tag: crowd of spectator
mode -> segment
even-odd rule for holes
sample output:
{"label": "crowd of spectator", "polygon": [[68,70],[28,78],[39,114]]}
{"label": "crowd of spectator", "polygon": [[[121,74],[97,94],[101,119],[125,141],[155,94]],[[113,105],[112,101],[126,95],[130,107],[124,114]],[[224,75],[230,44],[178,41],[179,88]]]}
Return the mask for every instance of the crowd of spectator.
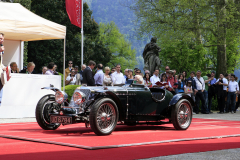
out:
{"label": "crowd of spectator", "polygon": [[[80,72],[77,65],[73,67],[73,62],[69,60],[68,64],[68,68],[65,69],[65,85],[76,85],[99,86],[120,86],[125,84],[128,79],[134,79],[135,83],[144,85],[147,87],[155,87],[165,89],[169,91],[173,94],[184,93],[192,97],[196,104],[193,110],[195,115],[200,113],[205,114],[212,113],[211,106],[212,108],[212,102],[214,98],[217,98],[219,114],[228,113],[235,113],[239,105],[238,99],[239,89],[239,82],[237,77],[233,74],[219,74],[217,80],[215,77],[215,72],[212,72],[203,76],[201,71],[196,71],[196,74],[193,70],[187,78],[187,72],[183,71],[182,73],[176,74],[177,72],[175,69],[171,70],[169,66],[165,66],[165,72],[160,74],[158,68],[154,71],[153,75],[146,69],[144,75],[139,68],[131,69],[125,69],[123,73],[122,73],[120,64],[118,64],[114,67],[105,67],[101,64],[96,65],[95,61],[89,61],[88,66],[82,64]],[[35,66],[34,62],[29,62],[26,68],[20,71],[19,70],[16,63],[12,62],[10,65],[12,73],[16,73],[37,74],[34,70]],[[46,75],[58,75],[57,69],[57,65],[51,62],[47,66],[43,66],[41,74]],[[200,100],[201,102],[201,108],[200,105]],[[92,71],[95,70],[95,73]]]}
{"label": "crowd of spectator", "polygon": [[[192,97],[196,104],[194,108],[194,114],[200,114],[198,113],[206,114],[213,113],[211,109],[213,97],[217,97],[219,114],[228,113],[235,113],[239,105],[238,100],[239,87],[239,83],[237,77],[233,74],[220,74],[216,80],[215,75],[215,71],[203,76],[201,71],[194,72],[194,71],[191,72],[189,77],[187,77],[187,72],[183,71],[182,73],[176,74],[177,72],[175,69],[171,70],[169,66],[165,66],[165,72],[160,74],[158,69],[154,71],[153,75],[146,69],[144,75],[139,68],[131,69],[125,69],[123,73],[121,70],[121,65],[117,64],[114,68],[105,67],[101,64],[96,65],[94,61],[90,61],[88,66],[84,65],[82,67],[82,72],[79,72],[83,80],[81,81],[82,85],[95,86],[108,86],[115,85],[113,86],[124,85],[128,79],[134,79],[135,83],[144,85],[147,87],[155,87],[165,89],[169,91],[175,95],[179,93],[184,93]],[[97,66],[94,75],[92,70]],[[201,108],[200,105],[200,100],[201,102]]]}

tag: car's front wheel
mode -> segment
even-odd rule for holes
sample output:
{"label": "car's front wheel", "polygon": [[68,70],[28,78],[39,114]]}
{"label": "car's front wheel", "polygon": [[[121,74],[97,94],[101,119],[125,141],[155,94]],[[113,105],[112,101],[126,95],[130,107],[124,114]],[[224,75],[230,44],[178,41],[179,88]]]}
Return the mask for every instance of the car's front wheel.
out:
{"label": "car's front wheel", "polygon": [[182,99],[172,108],[171,117],[172,122],[175,129],[180,130],[184,130],[188,129],[191,123],[192,119],[192,109],[191,104],[188,100],[184,99]]}
{"label": "car's front wheel", "polygon": [[36,112],[35,110],[36,118],[37,122],[42,129],[47,130],[54,130],[58,128],[61,124],[59,123],[56,124],[50,123],[50,113],[54,111],[54,110],[56,111],[60,110],[60,107],[61,106],[53,104],[55,103],[55,96],[53,95],[47,95],[43,97],[39,100],[39,101],[36,107]]}
{"label": "car's front wheel", "polygon": [[118,119],[118,110],[117,106],[113,100],[108,98],[104,98],[95,102],[92,107],[90,113],[90,125],[95,134],[100,136],[104,135],[108,135],[112,133],[112,132],[116,127]]}

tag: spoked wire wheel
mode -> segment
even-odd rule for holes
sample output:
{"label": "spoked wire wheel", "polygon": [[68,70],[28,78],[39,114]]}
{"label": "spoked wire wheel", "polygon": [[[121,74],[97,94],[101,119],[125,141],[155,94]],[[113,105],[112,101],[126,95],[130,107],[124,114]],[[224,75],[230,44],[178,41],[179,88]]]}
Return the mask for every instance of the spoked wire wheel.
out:
{"label": "spoked wire wheel", "polygon": [[115,128],[118,120],[118,110],[116,105],[114,101],[108,98],[104,98],[102,99],[101,99],[94,104],[93,105],[90,114],[90,124],[93,131],[98,135],[110,135]]}
{"label": "spoked wire wheel", "polygon": [[115,107],[110,103],[103,103],[99,108],[97,112],[97,125],[100,131],[101,129],[101,131],[106,133],[112,130],[116,121],[116,114]]}
{"label": "spoked wire wheel", "polygon": [[189,101],[185,99],[183,99],[179,101],[172,110],[172,121],[175,128],[175,129],[180,130],[185,130],[190,126],[192,119],[192,109],[191,105]]}

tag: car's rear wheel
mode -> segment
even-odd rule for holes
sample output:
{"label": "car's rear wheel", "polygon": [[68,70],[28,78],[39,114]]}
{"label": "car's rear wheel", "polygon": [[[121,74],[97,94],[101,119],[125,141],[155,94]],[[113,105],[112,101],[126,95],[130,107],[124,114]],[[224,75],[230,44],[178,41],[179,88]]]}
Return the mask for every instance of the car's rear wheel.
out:
{"label": "car's rear wheel", "polygon": [[50,123],[50,113],[54,111],[53,110],[57,111],[60,110],[60,106],[55,104],[55,96],[53,95],[47,95],[43,97],[39,100],[39,101],[36,107],[36,112],[35,110],[36,118],[37,122],[42,129],[47,130],[54,130],[58,128],[61,124],[59,123],[55,123],[57,124]]}
{"label": "car's rear wheel", "polygon": [[108,135],[112,133],[112,132],[116,127],[118,119],[118,110],[117,106],[113,100],[108,98],[103,98],[94,103],[91,109],[90,114],[90,125],[95,134],[100,136],[104,135]]}
{"label": "car's rear wheel", "polygon": [[191,123],[192,119],[192,109],[191,104],[188,100],[184,99],[182,99],[173,107],[171,115],[171,119],[174,127],[176,130],[184,130],[188,129]]}

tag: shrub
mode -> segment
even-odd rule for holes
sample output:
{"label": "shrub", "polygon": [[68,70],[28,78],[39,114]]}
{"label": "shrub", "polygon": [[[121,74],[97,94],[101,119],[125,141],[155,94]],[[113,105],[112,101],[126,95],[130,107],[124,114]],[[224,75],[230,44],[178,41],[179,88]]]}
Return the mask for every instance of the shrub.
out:
{"label": "shrub", "polygon": [[216,96],[214,98],[213,96],[211,109],[217,111],[215,110],[219,110],[218,105],[217,99]]}
{"label": "shrub", "polygon": [[63,74],[58,72],[61,77],[61,87],[63,87]]}
{"label": "shrub", "polygon": [[[76,88],[80,86],[78,85],[69,85],[65,86],[65,91],[68,95],[68,100],[70,101],[73,94]],[[63,91],[63,86],[62,89]]]}

